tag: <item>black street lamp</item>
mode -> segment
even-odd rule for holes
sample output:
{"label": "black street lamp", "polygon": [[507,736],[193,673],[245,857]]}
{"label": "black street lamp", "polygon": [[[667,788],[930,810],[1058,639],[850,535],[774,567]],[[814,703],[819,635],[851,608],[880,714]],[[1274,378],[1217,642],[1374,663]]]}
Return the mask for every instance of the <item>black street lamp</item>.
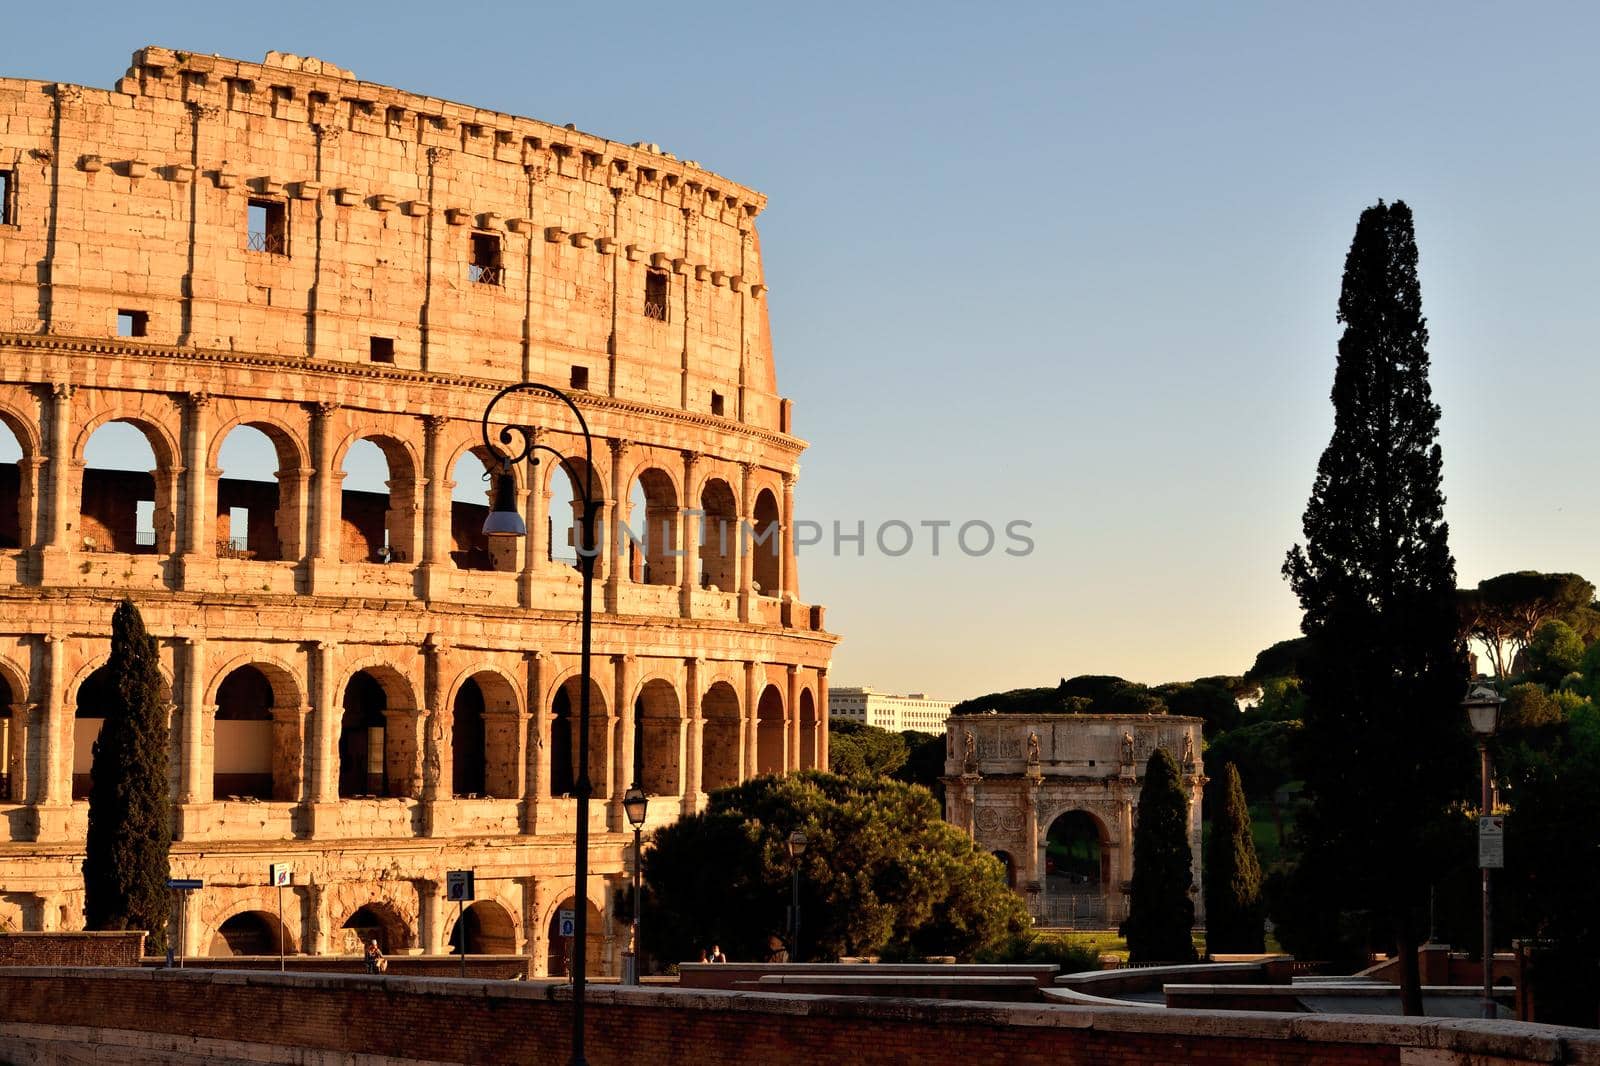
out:
{"label": "black street lamp", "polygon": [[[1481,775],[1480,828],[1484,820],[1492,816],[1490,757],[1487,745],[1488,739],[1496,730],[1501,706],[1505,701],[1493,688],[1479,684],[1471,690],[1463,702],[1479,747]],[[1482,890],[1482,1018],[1497,1018],[1492,989],[1493,980],[1492,969],[1493,958],[1491,910],[1491,868],[1484,864],[1480,855]]]}
{"label": "black street lamp", "polygon": [[792,874],[789,943],[789,959],[793,962],[799,962],[799,937],[801,925],[799,888],[800,884],[800,859],[806,849],[808,841],[803,831],[796,829],[787,838],[786,845],[792,866]]}
{"label": "black street lamp", "polygon": [[[487,405],[482,420],[482,435],[486,448],[501,459],[493,505],[482,530],[488,535],[527,536],[527,527],[516,507],[515,489],[511,475],[513,465],[525,461],[534,468],[540,463],[536,452],[548,452],[567,472],[582,503],[577,549],[582,585],[581,648],[579,706],[578,769],[574,790],[576,801],[576,845],[574,893],[574,950],[571,968],[573,999],[571,1064],[587,1066],[584,1050],[584,1001],[586,988],[588,817],[592,788],[589,773],[590,676],[594,570],[600,549],[596,537],[597,516],[603,503],[594,494],[592,437],[582,412],[565,392],[543,383],[523,382],[503,388]],[[504,397],[519,392],[539,392],[563,402],[575,417],[583,437],[585,466],[581,478],[569,458],[549,446],[537,442],[534,427],[514,424],[501,427],[496,438],[506,451],[490,440],[490,420],[493,409]]]}
{"label": "black street lamp", "polygon": [[639,961],[642,944],[640,938],[640,913],[642,909],[641,879],[642,853],[641,832],[647,816],[648,797],[636,783],[625,792],[622,803],[627,818],[634,831],[632,928],[631,932],[633,967],[627,983],[636,985],[640,983]]}

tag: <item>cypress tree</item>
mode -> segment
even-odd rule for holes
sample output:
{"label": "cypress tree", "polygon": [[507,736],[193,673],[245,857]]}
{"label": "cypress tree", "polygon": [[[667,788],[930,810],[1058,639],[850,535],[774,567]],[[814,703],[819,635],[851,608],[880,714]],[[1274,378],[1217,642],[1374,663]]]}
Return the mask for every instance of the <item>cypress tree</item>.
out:
{"label": "cypress tree", "polygon": [[114,698],[94,747],[84,874],[86,927],[91,930],[144,929],[150,934],[147,951],[165,951],[170,895],[165,883],[170,875],[171,810],[168,793],[168,725],[155,640],[146,633],[139,611],[126,599],[114,610],[109,663]]}
{"label": "cypress tree", "polygon": [[1229,761],[1222,772],[1222,804],[1213,818],[1205,858],[1206,937],[1208,953],[1261,953],[1264,949],[1264,932],[1261,893],[1261,871],[1253,839],[1249,812],[1237,767]]}
{"label": "cypress tree", "polygon": [[1428,333],[1422,311],[1412,213],[1403,202],[1381,203],[1362,212],[1348,255],[1337,315],[1343,325],[1332,391],[1334,429],[1319,466],[1303,521],[1305,544],[1291,549],[1283,569],[1304,608],[1302,626],[1307,642],[1302,674],[1306,702],[1297,765],[1309,804],[1297,827],[1301,858],[1289,893],[1309,939],[1335,929],[1361,948],[1392,947],[1402,962],[1402,1007],[1408,1015],[1422,1012],[1416,951],[1425,913],[1430,872],[1440,861],[1428,848],[1450,804],[1471,785],[1470,743],[1460,703],[1467,675],[1466,650],[1458,634],[1455,569],[1443,513],[1438,418],[1429,383]]}
{"label": "cypress tree", "polygon": [[1134,835],[1134,861],[1128,914],[1120,929],[1128,944],[1130,962],[1189,962],[1196,958],[1191,934],[1196,909],[1190,894],[1194,880],[1188,833],[1188,803],[1177,765],[1170,754],[1158,748],[1150,755],[1140,793]]}

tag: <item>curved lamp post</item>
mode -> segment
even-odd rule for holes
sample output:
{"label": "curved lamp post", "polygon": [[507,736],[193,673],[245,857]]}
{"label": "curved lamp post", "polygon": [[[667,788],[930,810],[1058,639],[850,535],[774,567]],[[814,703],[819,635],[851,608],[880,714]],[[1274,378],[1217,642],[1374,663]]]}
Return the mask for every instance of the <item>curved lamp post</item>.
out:
{"label": "curved lamp post", "polygon": [[640,913],[642,909],[641,879],[642,857],[641,833],[647,817],[648,797],[636,783],[625,792],[622,802],[623,809],[634,833],[632,928],[631,932],[633,963],[630,984],[640,984],[639,960],[642,944],[640,937]]}
{"label": "curved lamp post", "polygon": [[[1487,745],[1488,739],[1496,731],[1500,709],[1505,700],[1492,687],[1477,684],[1462,701],[1479,746],[1481,774],[1481,796],[1480,819],[1490,817],[1492,813],[1490,758]],[[1495,1018],[1497,1014],[1492,991],[1492,972],[1491,877],[1490,868],[1485,865],[1481,867],[1482,895],[1482,996],[1481,1013],[1483,1018]]]}
{"label": "curved lamp post", "polygon": [[[484,534],[526,537],[527,526],[517,509],[512,467],[524,461],[535,468],[540,462],[538,452],[548,453],[566,470],[582,503],[577,550],[582,585],[581,650],[579,703],[578,770],[574,790],[576,798],[576,845],[574,895],[574,950],[571,968],[573,999],[571,1064],[586,1066],[584,1047],[584,1005],[586,981],[587,914],[588,814],[592,788],[589,773],[590,672],[594,573],[599,550],[595,529],[602,501],[596,498],[593,482],[592,438],[583,414],[568,395],[555,387],[535,382],[523,382],[506,387],[493,398],[485,409],[481,427],[485,447],[501,460],[493,503],[483,528]],[[569,458],[537,440],[533,426],[506,424],[496,434],[497,443],[490,438],[491,414],[503,398],[518,392],[540,393],[561,401],[574,415],[583,437],[585,467],[581,478]]]}
{"label": "curved lamp post", "polygon": [[792,869],[789,958],[791,962],[799,962],[799,936],[801,924],[799,887],[800,879],[800,859],[807,847],[808,841],[803,831],[796,829],[787,837],[786,848],[791,859]]}

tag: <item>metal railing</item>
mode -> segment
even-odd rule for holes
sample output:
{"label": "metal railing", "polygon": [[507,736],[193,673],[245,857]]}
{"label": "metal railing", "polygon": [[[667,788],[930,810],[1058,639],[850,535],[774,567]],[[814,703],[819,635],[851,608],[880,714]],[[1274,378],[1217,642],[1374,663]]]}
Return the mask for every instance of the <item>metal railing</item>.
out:
{"label": "metal railing", "polygon": [[504,267],[497,265],[485,265],[473,263],[469,265],[469,280],[474,283],[488,285],[502,285],[504,276]]}
{"label": "metal railing", "polygon": [[646,300],[644,304],[644,316],[648,318],[663,322],[667,321],[667,305],[665,301]]}
{"label": "metal railing", "polygon": [[287,255],[287,245],[286,234],[281,232],[252,230],[248,232],[247,247],[249,251],[280,255]]}

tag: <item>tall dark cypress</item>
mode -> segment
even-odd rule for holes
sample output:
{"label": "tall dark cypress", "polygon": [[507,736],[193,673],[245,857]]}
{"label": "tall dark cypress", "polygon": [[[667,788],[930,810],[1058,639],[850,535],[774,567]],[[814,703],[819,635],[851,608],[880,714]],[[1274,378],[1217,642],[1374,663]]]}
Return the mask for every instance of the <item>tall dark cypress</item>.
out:
{"label": "tall dark cypress", "polygon": [[1206,940],[1208,953],[1261,953],[1264,949],[1264,915],[1261,896],[1261,871],[1253,839],[1249,812],[1237,767],[1230,761],[1225,765],[1221,777],[1221,807],[1213,814],[1205,859]]}
{"label": "tall dark cypress", "polygon": [[1134,860],[1128,914],[1120,929],[1128,944],[1130,962],[1189,962],[1196,958],[1191,934],[1196,910],[1191,893],[1194,881],[1193,862],[1188,833],[1188,803],[1177,764],[1166,750],[1158,748],[1150,755],[1139,797],[1134,835]]}
{"label": "tall dark cypress", "polygon": [[169,795],[168,725],[155,640],[147,634],[139,612],[131,601],[123,600],[113,614],[109,669],[115,696],[94,749],[84,872],[86,927],[91,930],[143,929],[150,933],[147,951],[165,951],[170,899],[168,887],[171,814]]}
{"label": "tall dark cypress", "polygon": [[1299,824],[1300,867],[1293,879],[1320,928],[1348,930],[1374,948],[1386,943],[1402,960],[1402,1005],[1407,1014],[1422,1012],[1416,950],[1426,905],[1434,839],[1448,805],[1470,786],[1470,744],[1460,703],[1468,670],[1456,612],[1455,569],[1443,513],[1438,418],[1429,383],[1428,331],[1422,314],[1412,213],[1403,202],[1381,203],[1362,212],[1347,258],[1337,318],[1344,324],[1333,385],[1334,429],[1321,461],[1303,520],[1304,545],[1291,548],[1283,569],[1304,608],[1302,627],[1308,644],[1302,671],[1307,702],[1297,762],[1310,805]]}

